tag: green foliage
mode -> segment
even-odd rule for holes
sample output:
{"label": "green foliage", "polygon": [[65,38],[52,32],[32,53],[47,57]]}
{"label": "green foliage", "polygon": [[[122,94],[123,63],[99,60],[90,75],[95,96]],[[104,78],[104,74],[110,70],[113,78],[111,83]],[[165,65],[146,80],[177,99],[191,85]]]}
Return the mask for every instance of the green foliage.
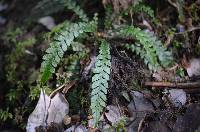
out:
{"label": "green foliage", "polygon": [[181,67],[179,67],[176,71],[176,75],[181,76],[179,77],[184,77],[185,76],[184,69]]}
{"label": "green foliage", "polygon": [[14,30],[12,26],[11,28],[8,28],[8,29],[4,35],[3,34],[3,38],[6,42],[10,43],[10,42],[15,44],[16,42],[17,44],[17,37],[23,34],[24,31],[20,28],[19,27],[15,29]]}
{"label": "green foliage", "polygon": [[197,21],[199,21],[200,19],[199,12],[198,14],[199,8],[198,4],[194,3],[190,5],[188,13],[189,13],[189,14],[192,18],[192,20]]}
{"label": "green foliage", "polygon": [[[35,100],[38,99],[40,94],[41,90],[39,86],[34,86],[30,87],[30,92],[29,97],[31,100]],[[48,87],[43,87],[44,90],[47,95],[51,95],[50,94],[52,91],[53,90]]]}
{"label": "green foliage", "polygon": [[154,10],[150,7],[142,3],[139,3],[135,5],[132,5],[131,9],[133,12],[134,13],[141,13],[142,12],[146,14],[151,17],[153,21],[155,24],[159,22],[158,21],[155,16]]}
{"label": "green foliage", "polygon": [[55,13],[59,11],[61,11],[65,9],[66,6],[68,10],[69,9],[75,12],[75,14],[79,16],[79,18],[83,20],[84,21],[88,21],[88,19],[86,15],[82,9],[78,6],[74,0],[43,0],[41,1],[34,7],[32,11],[32,15],[31,16],[36,19],[40,17],[49,15],[53,13]]}
{"label": "green foliage", "polygon": [[[60,85],[69,81],[73,77],[71,76],[75,74],[79,71],[78,67],[80,60],[84,58],[88,52],[82,49],[86,49],[82,43],[85,38],[91,38],[84,34],[90,33],[94,33],[95,37],[91,37],[93,41],[93,39],[98,39],[97,26],[97,19],[95,16],[95,19],[89,22],[83,22],[73,23],[65,22],[56,27],[49,35],[51,41],[50,46],[46,51],[46,53],[43,57],[43,61],[41,67],[41,78],[40,82],[42,86],[47,82],[51,75],[56,72],[55,68],[59,65],[60,68],[58,69],[56,74],[57,78],[57,84]],[[123,38],[125,37],[132,38],[136,40],[136,44],[125,44],[126,48],[131,50],[141,57],[148,66],[150,70],[156,71],[162,67],[166,67],[170,65],[173,61],[172,54],[162,44],[153,34],[142,31],[140,28],[136,28],[132,26],[124,26],[119,28],[120,32],[119,31],[117,35]],[[95,123],[95,127],[97,126],[99,119],[104,108],[106,106],[108,86],[109,77],[111,70],[111,59],[109,43],[105,39],[101,39],[101,44],[99,48],[99,54],[97,58],[93,72],[92,83],[91,102],[90,106]],[[154,20],[156,19],[153,11],[151,8],[144,5],[140,5],[136,4],[134,9],[136,13],[138,11],[148,14]],[[84,18],[83,11],[81,14],[80,8],[76,8],[72,1],[69,2],[67,8],[73,10],[84,21],[88,21],[86,15]],[[104,24],[105,24],[106,29],[110,29],[109,31],[113,33],[112,28],[108,28],[112,23],[112,19],[110,22],[107,14],[107,17]],[[112,8],[108,8],[107,13],[108,13],[111,13]],[[67,57],[63,57],[66,50],[69,53],[66,53]],[[123,128],[123,125],[119,125],[119,129]],[[111,34],[111,38],[113,37]],[[107,33],[107,31],[104,32]]]}
{"label": "green foliage", "polygon": [[113,16],[112,15],[113,9],[111,5],[110,5],[106,7],[105,10],[105,20],[104,24],[106,29],[108,29],[112,27],[112,22]]}
{"label": "green foliage", "polygon": [[49,14],[55,13],[59,11],[64,10],[65,6],[63,3],[64,2],[67,0],[43,0],[41,1],[39,1],[37,5],[32,9],[31,18],[32,19],[37,19],[41,17],[51,15]]}
{"label": "green foliage", "polygon": [[[16,76],[17,72],[16,69],[18,65],[17,63],[25,53],[26,48],[29,46],[33,45],[36,41],[37,40],[33,37],[22,40],[18,40],[17,38],[23,35],[24,32],[22,28],[9,28],[5,34],[3,35],[3,39],[13,48],[10,54],[6,55],[6,60],[7,66],[5,67],[6,73],[6,77],[8,82],[14,81],[16,80]],[[22,67],[21,69],[23,69]]]}
{"label": "green foliage", "polygon": [[15,89],[10,89],[8,93],[6,94],[6,98],[10,104],[14,104],[16,100],[19,100],[21,96],[24,91],[22,90],[24,90],[23,87],[24,89],[23,85],[23,81],[17,81],[17,85]]}
{"label": "green foliage", "polygon": [[198,42],[195,49],[197,54],[200,55],[200,42]]}
{"label": "green foliage", "polygon": [[125,123],[125,118],[121,118],[123,119],[119,119],[121,120],[117,122],[114,127],[115,127],[115,131],[118,132],[126,132],[125,125],[126,121]]}
{"label": "green foliage", "polygon": [[92,94],[91,100],[91,104],[92,114],[95,121],[95,125],[97,124],[104,107],[106,106],[106,104],[107,96],[106,98],[107,93],[109,77],[110,74],[111,60],[109,44],[104,40],[101,40],[101,44],[99,54],[97,57],[96,64],[95,62],[95,67],[93,71],[94,75],[92,78],[92,91],[91,96]]}
{"label": "green foliage", "polygon": [[125,26],[121,28],[119,34],[123,36],[135,38],[138,43],[130,45],[126,44],[125,48],[130,49],[137,54],[140,55],[141,58],[144,59],[145,64],[147,64],[150,70],[156,71],[156,70],[160,69],[161,66],[166,67],[173,63],[172,59],[173,60],[171,52],[167,51],[166,47],[163,46],[161,42],[162,41],[157,40],[157,39],[153,34],[142,31],[140,28],[136,28],[132,26]]}
{"label": "green foliage", "polygon": [[64,0],[67,2],[63,3],[68,9],[69,9],[75,12],[79,17],[81,19],[84,21],[88,21],[88,19],[86,15],[82,9],[81,10],[80,6],[77,5],[74,1],[75,0]]}
{"label": "green foliage", "polygon": [[119,120],[113,124],[111,124],[113,125],[107,128],[104,128],[103,131],[106,132],[112,132],[110,131],[114,132],[112,131],[119,132],[126,132],[126,125],[125,127],[126,123],[126,117],[119,117],[121,118],[116,120]]}
{"label": "green foliage", "polygon": [[44,84],[48,80],[51,75],[51,73],[55,73],[55,69],[63,56],[65,51],[66,51],[73,42],[75,38],[79,37],[80,34],[89,32],[93,32],[96,30],[97,22],[96,17],[94,20],[88,23],[82,22],[77,23],[73,24],[70,24],[69,27],[67,27],[61,31],[54,37],[54,41],[50,43],[50,47],[46,50],[46,55],[43,56],[43,60],[44,60],[41,67],[42,76],[41,79],[41,83]]}
{"label": "green foliage", "polygon": [[51,29],[51,32],[46,33],[44,36],[45,39],[51,41],[53,41],[50,39],[54,38],[57,33],[62,32],[62,31],[70,26],[70,22],[66,20],[66,21],[63,22],[57,25]]}
{"label": "green foliage", "polygon": [[8,109],[4,110],[0,109],[0,121],[4,121],[3,122],[9,119],[12,119],[13,117],[13,116],[11,113],[10,114]]}
{"label": "green foliage", "polygon": [[82,60],[88,55],[84,52],[80,52],[72,54],[69,55],[65,58],[63,58],[60,65],[57,74],[56,72],[57,85],[61,85],[70,81],[71,80],[77,80],[81,78],[79,78],[80,68],[80,60]]}
{"label": "green foliage", "polygon": [[15,44],[16,48],[14,49],[13,49],[12,53],[7,56],[6,57],[8,62],[6,63],[9,63],[6,68],[7,73],[6,74],[7,80],[10,81],[14,81],[16,78],[16,74],[17,62],[25,53],[26,47],[29,46],[33,45],[35,42],[36,41],[35,38],[30,38],[25,40],[19,41],[13,40],[11,41],[15,42],[16,46]]}
{"label": "green foliage", "polygon": [[[24,106],[20,106],[24,103],[24,98],[26,98],[28,92],[27,87],[28,83],[27,82],[24,78],[30,73],[31,69],[28,65],[27,67],[27,61],[28,57],[33,56],[32,52],[28,50],[36,41],[35,37],[28,35],[24,35],[27,33],[24,27],[20,27],[16,28],[13,26],[9,26],[7,30],[5,32],[1,37],[2,40],[3,38],[3,44],[5,44],[10,50],[6,49],[5,62],[5,83],[8,85],[2,85],[3,87],[2,91],[5,95],[2,95],[3,99],[2,104],[2,109],[0,109],[0,120],[2,124],[2,125],[7,121],[12,121],[13,124],[18,124],[16,119],[11,119],[14,117],[12,116],[17,117],[16,112],[17,111],[23,107]],[[24,114],[20,115],[23,119]],[[23,124],[22,121],[21,124]]]}
{"label": "green foliage", "polygon": [[182,22],[186,21],[185,20],[184,11],[184,0],[178,0],[176,1],[177,7],[177,8],[179,16],[179,20]]}
{"label": "green foliage", "polygon": [[135,6],[143,2],[143,0],[134,0],[133,2],[133,6]]}

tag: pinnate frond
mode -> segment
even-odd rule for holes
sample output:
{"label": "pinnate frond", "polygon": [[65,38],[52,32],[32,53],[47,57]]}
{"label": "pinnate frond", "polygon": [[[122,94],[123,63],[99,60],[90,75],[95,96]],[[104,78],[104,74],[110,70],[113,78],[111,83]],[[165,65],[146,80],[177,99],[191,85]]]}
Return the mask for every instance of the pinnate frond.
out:
{"label": "pinnate frond", "polygon": [[105,40],[102,40],[101,43],[99,54],[97,57],[96,64],[95,62],[95,67],[93,71],[94,74],[92,78],[92,82],[91,105],[92,114],[95,121],[95,125],[98,123],[101,113],[106,105],[107,97],[106,98],[108,88],[108,84],[110,72],[111,62],[110,50],[109,45]]}
{"label": "pinnate frond", "polygon": [[88,23],[82,22],[77,23],[73,24],[68,24],[68,26],[57,34],[54,38],[52,42],[50,43],[50,47],[46,50],[46,54],[43,57],[43,61],[41,67],[42,76],[41,79],[41,83],[44,84],[48,80],[52,73],[55,73],[55,69],[60,61],[64,54],[64,53],[74,41],[74,39],[78,37],[79,35],[83,33],[92,32],[96,31],[97,21],[96,19]]}
{"label": "pinnate frond", "polygon": [[136,44],[128,45],[126,43],[125,47],[132,50],[134,52],[135,52],[143,58],[146,65],[147,64],[149,68],[149,69],[155,71],[161,68],[162,67],[166,67],[170,66],[173,62],[173,60],[172,53],[169,51],[167,49],[161,42],[161,41],[156,38],[157,37],[152,34],[147,32],[142,31],[140,28],[136,28],[132,26],[123,26],[125,27],[121,27],[120,32],[117,34],[127,37],[131,37],[135,39],[136,39],[137,43]]}

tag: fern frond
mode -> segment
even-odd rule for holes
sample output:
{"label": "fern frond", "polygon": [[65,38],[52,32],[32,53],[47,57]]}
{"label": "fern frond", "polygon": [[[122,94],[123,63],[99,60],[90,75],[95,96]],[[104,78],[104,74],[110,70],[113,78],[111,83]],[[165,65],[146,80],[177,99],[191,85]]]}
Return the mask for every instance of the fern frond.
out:
{"label": "fern frond", "polygon": [[75,12],[79,17],[81,19],[84,21],[88,21],[88,19],[86,15],[82,9],[78,6],[74,0],[43,0],[39,2],[32,10],[32,18],[36,19],[40,17],[46,16],[57,12],[60,11],[64,10],[65,8],[66,6],[66,8],[71,10]]}
{"label": "fern frond", "polygon": [[177,0],[176,5],[177,3],[177,8],[179,16],[178,16],[180,21],[183,22],[185,22],[184,10],[184,6],[185,2],[184,0]]}
{"label": "fern frond", "polygon": [[98,122],[102,111],[103,111],[103,109],[106,105],[107,96],[106,98],[107,93],[109,77],[110,74],[111,60],[109,44],[104,40],[102,40],[101,43],[99,54],[97,57],[97,59],[95,65],[95,69],[93,70],[94,76],[92,77],[92,81],[91,106],[92,113],[95,123],[95,127]]}
{"label": "fern frond", "polygon": [[[71,45],[70,49],[68,50],[73,51],[75,52],[73,54],[68,55],[62,59],[58,66],[59,68],[56,74],[57,78],[57,83],[59,86],[65,83],[66,83],[71,80],[78,80],[80,76],[80,72],[81,68],[80,61],[85,59],[88,58],[89,50],[86,46],[78,42],[73,42]],[[65,72],[60,72],[61,69],[61,71],[63,70]]]}
{"label": "fern frond", "polygon": [[173,58],[171,52],[167,51],[167,49],[166,47],[162,45],[161,41],[158,40],[153,34],[142,31],[140,28],[136,28],[132,26],[125,26],[123,27],[122,27],[119,33],[121,35],[128,37],[132,37],[138,41],[138,44],[134,45],[126,45],[125,47],[132,50],[134,52],[135,52],[143,58],[146,65],[147,64],[149,68],[149,69],[154,71],[158,70],[161,66],[166,67],[173,63]]}
{"label": "fern frond", "polygon": [[44,35],[45,37],[45,39],[49,40],[53,39],[56,34],[63,31],[65,29],[69,27],[71,23],[70,21],[66,21],[65,19],[65,21],[57,25],[51,29],[51,32],[49,32]]}
{"label": "fern frond", "polygon": [[135,13],[139,13],[143,12],[144,13],[151,17],[154,23],[158,23],[158,20],[156,19],[154,10],[149,6],[143,4],[143,3],[139,3],[137,4],[132,6],[132,11]]}
{"label": "fern frond", "polygon": [[65,51],[66,51],[74,40],[76,38],[81,34],[83,33],[92,32],[96,31],[97,21],[95,17],[95,20],[92,21],[88,23],[82,22],[81,22],[77,24],[69,24],[71,25],[67,28],[61,31],[58,35],[54,37],[54,41],[50,43],[50,47],[46,50],[46,54],[43,57],[43,61],[41,66],[41,70],[42,74],[41,81],[42,84],[46,83],[52,73],[55,73],[55,69],[63,56]]}
{"label": "fern frond", "polygon": [[56,13],[56,12],[64,10],[65,6],[63,3],[63,2],[67,1],[65,0],[41,0],[41,2],[40,0],[34,8],[33,6],[33,9],[31,11],[31,16],[30,14],[31,18],[29,19],[34,20],[36,20],[41,17],[50,15],[51,14]]}
{"label": "fern frond", "polygon": [[81,10],[80,6],[78,6],[74,0],[64,0],[66,1],[65,6],[69,9],[75,12],[77,16],[78,14],[79,18],[83,20],[84,21],[88,21],[88,19],[86,15],[82,9]]}

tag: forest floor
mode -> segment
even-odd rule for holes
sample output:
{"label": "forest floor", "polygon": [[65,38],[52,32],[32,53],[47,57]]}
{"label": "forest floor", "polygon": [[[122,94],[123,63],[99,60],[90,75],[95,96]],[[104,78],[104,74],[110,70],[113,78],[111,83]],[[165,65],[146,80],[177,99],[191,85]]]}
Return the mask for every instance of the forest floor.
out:
{"label": "forest floor", "polygon": [[[200,0],[157,0],[153,1],[143,0],[92,0],[75,0],[86,13],[91,20],[94,13],[98,13],[98,32],[100,35],[110,31],[105,23],[114,17],[117,17],[110,25],[114,27],[120,25],[127,24],[136,26],[148,32],[153,32],[166,48],[172,53],[174,62],[171,66],[154,71],[150,69],[141,56],[122,46],[121,40],[110,40],[111,68],[106,106],[103,110],[97,129],[91,128],[92,120],[90,108],[90,99],[92,71],[98,52],[97,46],[92,44],[92,39],[86,40],[83,45],[79,45],[74,49],[65,54],[61,61],[56,68],[55,74],[49,79],[47,84],[44,88],[47,95],[53,98],[56,94],[65,89],[65,95],[64,97],[67,101],[68,114],[64,117],[64,121],[61,126],[54,122],[46,128],[36,127],[36,131],[64,131],[68,132],[73,131],[82,132],[91,131],[116,131],[139,132],[200,132],[200,26]],[[0,3],[0,131],[4,132],[21,131],[26,131],[28,119],[35,107],[39,103],[38,99],[42,97],[38,79],[41,76],[40,69],[45,51],[48,47],[52,37],[58,30],[59,24],[67,20],[71,22],[76,22],[79,18],[70,10],[66,9],[61,5],[57,5],[52,2],[52,7],[47,10],[36,8],[36,5],[43,0],[2,0]],[[140,1],[145,7],[139,12],[135,13],[130,10],[126,12],[129,7],[136,1]],[[131,42],[136,40],[128,38],[125,41]],[[81,57],[74,52],[80,51]],[[45,0],[51,4],[51,0]],[[150,11],[154,11],[152,16]]]}

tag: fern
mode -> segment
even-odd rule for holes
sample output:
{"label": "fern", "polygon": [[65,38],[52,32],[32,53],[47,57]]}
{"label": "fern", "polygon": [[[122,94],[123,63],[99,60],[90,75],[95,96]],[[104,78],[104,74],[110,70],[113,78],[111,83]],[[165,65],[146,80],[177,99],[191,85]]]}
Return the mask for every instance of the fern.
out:
{"label": "fern", "polygon": [[78,6],[74,0],[43,0],[39,2],[32,10],[32,14],[31,16],[36,19],[40,17],[49,15],[53,13],[57,13],[56,12],[64,10],[65,6],[66,7],[71,10],[75,12],[79,17],[81,19],[84,21],[88,21],[88,19],[86,15],[82,9]]}
{"label": "fern", "polygon": [[95,64],[95,68],[93,71],[94,75],[92,78],[92,91],[91,96],[92,94],[91,101],[91,108],[93,117],[95,121],[95,127],[98,122],[101,113],[106,104],[105,103],[107,99],[106,95],[107,93],[109,77],[111,64],[110,60],[111,60],[109,44],[104,40],[102,40],[101,43],[99,54],[97,57],[97,60]]}
{"label": "fern", "polygon": [[111,6],[107,6],[105,9],[105,18],[104,23],[105,29],[110,29],[112,26],[112,21],[114,18],[114,16],[112,14],[113,10]]}
{"label": "fern", "polygon": [[185,21],[184,10],[184,5],[185,3],[184,2],[186,1],[182,0],[177,0],[176,4],[177,2],[177,8],[179,16],[178,16],[180,21],[183,22]]}
{"label": "fern", "polygon": [[6,121],[8,119],[12,119],[13,117],[12,113],[10,113],[8,107],[6,110],[0,109],[0,121]]}
{"label": "fern", "polygon": [[127,45],[126,43],[125,47],[132,50],[132,51],[141,56],[144,60],[145,64],[147,64],[150,70],[156,71],[156,70],[160,69],[161,66],[166,67],[168,67],[173,62],[173,58],[171,52],[167,51],[166,47],[163,46],[161,42],[162,41],[157,40],[157,38],[150,33],[145,32],[140,29],[141,28],[136,28],[132,26],[125,26],[123,27],[122,27],[119,33],[121,35],[128,37],[132,37],[138,41],[139,43],[135,45]]}
{"label": "fern", "polygon": [[74,53],[69,55],[62,59],[61,64],[60,62],[59,68],[56,74],[57,84],[59,85],[63,85],[61,84],[66,83],[70,81],[71,80],[75,80],[80,79],[80,72],[81,68],[80,65],[80,61],[86,59],[86,57],[88,57],[89,50],[83,45],[80,43],[76,42],[71,44],[72,48],[70,51],[74,51]]}
{"label": "fern", "polygon": [[80,6],[77,5],[74,1],[75,0],[65,0],[66,2],[65,1],[65,6],[69,9],[74,11],[79,17],[81,19],[84,21],[88,21],[88,19],[86,15],[82,9],[81,10]]}
{"label": "fern", "polygon": [[51,74],[51,73],[55,73],[55,69],[63,56],[65,51],[66,51],[74,40],[76,38],[81,34],[85,32],[94,32],[96,29],[97,23],[97,19],[95,18],[94,20],[88,23],[82,22],[81,22],[77,24],[70,24],[69,27],[61,31],[60,32],[59,34],[54,37],[54,41],[50,43],[50,47],[46,50],[46,55],[43,56],[43,60],[41,67],[42,76],[41,79],[41,83],[46,83],[46,82],[49,78]]}
{"label": "fern", "polygon": [[31,21],[33,18],[34,20],[39,18],[45,16],[55,13],[59,11],[64,10],[65,6],[63,3],[63,2],[67,0],[43,0],[39,2],[38,2],[36,6],[32,9],[31,14],[31,19],[30,17]]}
{"label": "fern", "polygon": [[154,23],[157,24],[158,22],[158,21],[155,16],[154,10],[150,7],[146,5],[142,4],[144,3],[139,3],[137,4],[132,6],[131,8],[134,13],[139,13],[143,12],[152,18]]}

